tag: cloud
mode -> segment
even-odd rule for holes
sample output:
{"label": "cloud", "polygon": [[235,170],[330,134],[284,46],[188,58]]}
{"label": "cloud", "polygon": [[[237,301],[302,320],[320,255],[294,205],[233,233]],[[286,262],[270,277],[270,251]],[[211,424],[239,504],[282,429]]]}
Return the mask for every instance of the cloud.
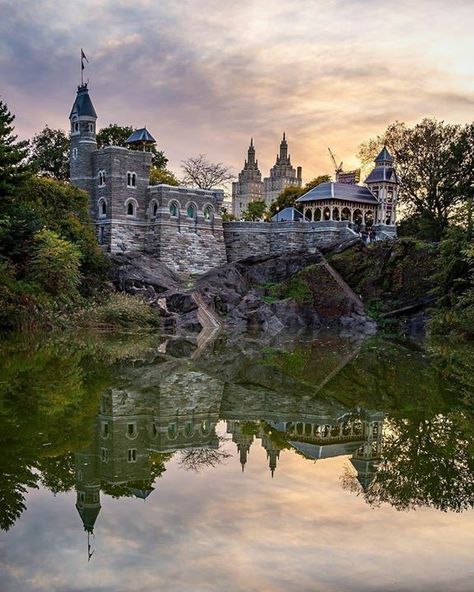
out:
{"label": "cloud", "polygon": [[416,3],[400,0],[395,11],[389,0],[277,0],[245,0],[234,4],[215,0],[155,1],[101,0],[64,3],[57,0],[22,1],[0,0],[3,18],[0,27],[0,91],[17,116],[18,131],[27,137],[47,124],[65,128],[79,73],[79,48],[83,46],[91,61],[87,70],[92,96],[102,125],[114,122],[139,126],[147,124],[177,170],[181,159],[201,151],[238,169],[243,161],[250,136],[254,137],[263,174],[272,164],[283,129],[287,132],[294,164],[302,164],[305,179],[331,169],[326,146],[332,146],[338,157],[352,167],[358,144],[398,119],[411,123],[429,115],[456,122],[470,121],[474,97],[472,52],[474,44],[468,25],[473,16],[472,2],[458,0],[455,11],[448,11],[442,0],[422,0]]}

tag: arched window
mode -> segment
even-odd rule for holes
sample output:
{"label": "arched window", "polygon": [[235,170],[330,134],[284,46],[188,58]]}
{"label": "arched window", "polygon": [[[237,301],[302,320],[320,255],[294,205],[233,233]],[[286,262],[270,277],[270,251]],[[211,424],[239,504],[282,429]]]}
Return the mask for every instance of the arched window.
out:
{"label": "arched window", "polygon": [[134,188],[136,187],[136,179],[137,177],[135,172],[127,172],[127,187]]}
{"label": "arched window", "polygon": [[100,187],[101,187],[105,186],[106,182],[106,174],[105,170],[101,170],[98,172],[99,186]]}
{"label": "arched window", "polygon": [[127,216],[136,216],[137,208],[137,204],[135,200],[131,199],[130,199],[125,202],[126,212]]}
{"label": "arched window", "polygon": [[213,220],[213,210],[212,206],[208,205],[207,204],[204,208],[203,212],[204,216],[204,219],[209,222]]}
{"label": "arched window", "polygon": [[343,208],[341,212],[341,220],[350,220],[350,212],[349,208]]}
{"label": "arched window", "polygon": [[339,220],[339,210],[338,208],[334,208],[333,211],[333,220]]}
{"label": "arched window", "polygon": [[170,216],[177,217],[179,213],[179,208],[177,203],[175,202],[171,202],[169,206]]}
{"label": "arched window", "polygon": [[72,150],[72,157],[75,161],[77,159],[78,155],[78,148],[76,147],[75,146]]}
{"label": "arched window", "polygon": [[137,426],[135,422],[128,422],[127,425],[126,434],[127,438],[132,439],[136,438],[138,434]]}
{"label": "arched window", "polygon": [[193,427],[191,422],[189,421],[185,423],[184,433],[187,438],[191,438],[193,435]]}
{"label": "arched window", "polygon": [[104,244],[105,240],[105,230],[103,226],[100,226],[99,229],[99,244],[102,245]]}
{"label": "arched window", "polygon": [[362,224],[363,218],[363,216],[361,210],[357,209],[356,209],[353,214],[353,222],[356,224]]}
{"label": "arched window", "polygon": [[153,204],[152,213],[153,211],[153,216],[155,216],[155,218],[158,212],[158,206],[157,202],[154,202]]}
{"label": "arched window", "polygon": [[194,205],[193,204],[189,204],[187,208],[187,216],[190,218],[194,219],[196,216],[196,209]]}
{"label": "arched window", "polygon": [[330,220],[330,209],[327,207],[325,207],[323,213],[323,219],[326,220]]}
{"label": "arched window", "polygon": [[316,208],[316,210],[314,212],[314,221],[320,221],[321,219],[321,210],[320,208]]}
{"label": "arched window", "polygon": [[173,440],[176,439],[177,435],[176,423],[172,423],[170,424],[169,424],[167,432],[168,438],[169,439]]}
{"label": "arched window", "polygon": [[106,216],[107,212],[107,204],[105,199],[103,198],[99,200],[99,216],[103,217]]}

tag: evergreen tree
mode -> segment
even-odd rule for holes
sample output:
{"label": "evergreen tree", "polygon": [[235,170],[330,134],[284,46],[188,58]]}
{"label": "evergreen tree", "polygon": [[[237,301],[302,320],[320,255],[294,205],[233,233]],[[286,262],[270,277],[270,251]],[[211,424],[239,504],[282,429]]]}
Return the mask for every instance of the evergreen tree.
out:
{"label": "evergreen tree", "polygon": [[24,141],[18,142],[15,134],[13,125],[14,117],[10,112],[6,104],[0,100],[0,200],[4,201],[5,198],[11,198],[15,191],[24,181],[28,175],[28,169],[25,163],[26,162],[28,142]]}

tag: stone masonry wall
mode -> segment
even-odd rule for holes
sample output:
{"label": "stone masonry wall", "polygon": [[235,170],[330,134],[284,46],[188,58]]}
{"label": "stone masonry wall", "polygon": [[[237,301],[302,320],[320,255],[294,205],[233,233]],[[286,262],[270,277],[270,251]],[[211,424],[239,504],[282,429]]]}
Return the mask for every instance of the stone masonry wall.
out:
{"label": "stone masonry wall", "polygon": [[[178,273],[202,273],[226,263],[227,259],[224,241],[222,222],[219,212],[223,197],[222,192],[159,185],[149,188],[147,214],[149,225],[144,238],[144,250],[149,253],[156,254],[157,258]],[[189,216],[189,205],[194,207],[194,216]]]}
{"label": "stone masonry wall", "polygon": [[304,249],[311,250],[334,241],[354,238],[358,235],[349,227],[349,223],[345,221],[326,221],[313,223],[303,222],[227,222],[223,224],[224,230],[224,237],[228,261],[230,262],[254,255],[281,253]]}

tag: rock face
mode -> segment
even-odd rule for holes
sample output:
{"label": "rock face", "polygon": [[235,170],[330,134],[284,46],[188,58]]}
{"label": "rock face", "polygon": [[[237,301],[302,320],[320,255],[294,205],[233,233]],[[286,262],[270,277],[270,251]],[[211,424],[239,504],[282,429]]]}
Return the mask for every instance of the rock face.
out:
{"label": "rock face", "polygon": [[118,289],[144,297],[159,310],[163,318],[163,327],[169,331],[184,332],[223,328],[237,333],[250,332],[275,335],[284,330],[296,331],[315,330],[322,326],[337,326],[347,332],[370,334],[376,331],[376,325],[365,313],[361,300],[332,268],[320,252],[295,251],[287,254],[254,256],[218,267],[195,279],[179,277],[151,256],[129,253],[113,256],[113,281]]}

